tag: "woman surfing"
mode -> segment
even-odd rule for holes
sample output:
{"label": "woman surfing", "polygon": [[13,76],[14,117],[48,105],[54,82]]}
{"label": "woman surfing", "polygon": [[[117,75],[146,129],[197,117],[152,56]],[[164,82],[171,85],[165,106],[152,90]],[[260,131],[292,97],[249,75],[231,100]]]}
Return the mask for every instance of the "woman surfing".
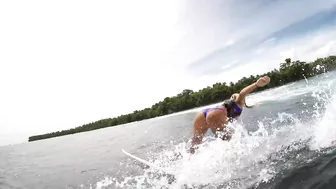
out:
{"label": "woman surfing", "polygon": [[229,122],[231,122],[236,119],[241,115],[244,105],[246,106],[245,99],[246,96],[253,91],[258,87],[263,87],[269,83],[271,79],[267,76],[265,76],[260,78],[255,82],[251,84],[243,89],[238,93],[233,94],[230,99],[226,100],[220,105],[216,107],[204,109],[196,115],[193,125],[193,134],[190,152],[194,154],[197,145],[201,143],[204,136],[208,129],[211,129],[212,133],[217,137],[218,131],[222,131],[224,136],[221,136],[221,139],[226,140],[230,140],[232,136],[232,132],[229,132],[226,126]]}

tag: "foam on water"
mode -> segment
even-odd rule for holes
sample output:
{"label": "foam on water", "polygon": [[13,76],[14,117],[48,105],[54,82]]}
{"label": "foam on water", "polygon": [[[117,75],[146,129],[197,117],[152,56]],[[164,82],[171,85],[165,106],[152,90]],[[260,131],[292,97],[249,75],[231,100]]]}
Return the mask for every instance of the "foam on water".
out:
{"label": "foam on water", "polygon": [[[279,112],[275,119],[270,119],[264,118],[258,122],[258,129],[253,132],[246,130],[247,127],[240,122],[236,122],[228,126],[234,128],[235,133],[230,142],[224,141],[211,137],[205,137],[204,141],[197,152],[193,155],[188,154],[187,150],[190,142],[177,144],[172,150],[166,150],[158,154],[150,161],[160,166],[175,170],[176,174],[174,178],[171,176],[163,174],[151,168],[144,170],[142,174],[125,177],[121,180],[114,178],[107,177],[96,184],[99,189],[113,186],[113,188],[191,188],[195,187],[216,188],[246,188],[264,182],[270,182],[281,170],[290,168],[295,165],[295,161],[310,161],[303,154],[291,152],[300,150],[308,145],[311,151],[318,151],[324,148],[332,146],[336,140],[336,95],[334,95],[335,81],[323,81],[319,84],[312,86],[306,83],[305,92],[310,94],[315,99],[315,103],[314,107],[309,107],[306,111],[313,111],[314,121],[301,120],[295,115],[289,114],[285,112]],[[303,89],[294,90],[289,88],[294,87],[291,85],[281,88],[283,97],[286,91],[291,94],[296,93],[301,94]],[[266,91],[264,94],[270,93],[269,97],[274,99],[274,91]],[[255,101],[260,97],[254,96]],[[293,155],[288,158],[288,154]]]}
{"label": "foam on water", "polygon": [[[312,149],[318,149],[330,147],[332,144],[333,146],[336,139],[336,94],[334,94],[331,99],[325,98],[326,107],[326,111],[323,115],[317,114],[318,116],[317,115],[318,120],[319,120],[315,126],[315,129],[313,135],[313,139],[310,145]],[[329,94],[324,94],[327,95]]]}
{"label": "foam on water", "polygon": [[[170,151],[166,151],[157,155],[157,159],[152,161],[162,167],[166,167],[173,168],[176,173],[174,182],[169,185],[169,177],[158,173],[156,170],[149,169],[145,170],[143,175],[127,177],[121,182],[112,179],[108,180],[110,184],[114,183],[116,187],[125,188],[183,188],[197,186],[202,186],[215,187],[221,185],[224,187],[237,188],[244,188],[255,183],[266,182],[273,177],[276,173],[271,160],[268,158],[275,152],[282,151],[285,146],[289,146],[296,141],[308,139],[310,133],[300,121],[285,113],[280,113],[276,120],[267,124],[260,122],[258,130],[250,134],[241,123],[232,124],[235,129],[235,134],[230,142],[223,141],[219,139],[208,137],[195,154],[191,156],[186,152],[187,144],[183,143],[176,146],[174,150]],[[288,122],[288,118],[292,123],[284,127],[270,131],[267,130],[276,122]],[[178,154],[180,158],[176,158],[176,154]],[[278,162],[281,160],[281,156],[279,156]],[[102,182],[107,183],[106,179]]]}

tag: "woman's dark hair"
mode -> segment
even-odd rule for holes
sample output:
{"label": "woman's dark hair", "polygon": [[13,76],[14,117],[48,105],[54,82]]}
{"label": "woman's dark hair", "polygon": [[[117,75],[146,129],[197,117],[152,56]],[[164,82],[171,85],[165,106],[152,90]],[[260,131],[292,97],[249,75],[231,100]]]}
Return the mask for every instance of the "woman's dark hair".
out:
{"label": "woman's dark hair", "polygon": [[252,106],[249,106],[245,103],[247,102],[244,102],[244,106],[247,108],[253,108],[253,104]]}

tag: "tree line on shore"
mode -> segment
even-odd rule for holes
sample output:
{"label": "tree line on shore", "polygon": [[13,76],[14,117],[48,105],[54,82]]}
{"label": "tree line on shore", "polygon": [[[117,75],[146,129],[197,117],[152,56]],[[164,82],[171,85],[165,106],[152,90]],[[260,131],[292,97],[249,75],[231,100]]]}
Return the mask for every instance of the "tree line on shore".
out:
{"label": "tree line on shore", "polygon": [[[222,83],[218,82],[212,85],[195,92],[189,89],[184,90],[175,96],[166,98],[148,108],[141,110],[136,110],[132,113],[127,114],[112,118],[103,119],[77,127],[65,130],[39,135],[29,137],[28,142],[44,139],[83,132],[114,126],[156,117],[165,115],[214,103],[220,102],[230,97],[231,94],[239,91],[246,86],[256,81],[261,75],[251,75],[251,76],[242,78],[235,83],[232,82],[228,83],[224,82]],[[275,69],[262,75],[268,75],[271,79],[270,83],[265,87],[261,88],[257,88],[254,92],[256,92],[275,87],[317,75],[326,72],[331,71],[336,69],[336,55],[323,58],[319,58],[314,61],[309,63],[297,60],[298,61],[292,61],[288,58],[282,63],[280,63],[279,69]]]}

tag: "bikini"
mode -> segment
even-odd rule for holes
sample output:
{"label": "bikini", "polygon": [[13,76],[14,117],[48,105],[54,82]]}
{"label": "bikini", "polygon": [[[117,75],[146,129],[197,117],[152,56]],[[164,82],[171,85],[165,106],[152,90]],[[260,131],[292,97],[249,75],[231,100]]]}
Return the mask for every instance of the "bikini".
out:
{"label": "bikini", "polygon": [[230,122],[234,121],[233,120],[233,119],[237,119],[241,114],[242,112],[242,108],[240,108],[234,100],[230,99],[231,100],[225,100],[222,105],[223,107],[224,105],[225,109],[223,108],[217,107],[213,108],[209,108],[205,109],[202,111],[204,116],[204,118],[206,118],[208,113],[212,111],[217,110],[226,111],[227,113],[227,117],[228,117]]}

